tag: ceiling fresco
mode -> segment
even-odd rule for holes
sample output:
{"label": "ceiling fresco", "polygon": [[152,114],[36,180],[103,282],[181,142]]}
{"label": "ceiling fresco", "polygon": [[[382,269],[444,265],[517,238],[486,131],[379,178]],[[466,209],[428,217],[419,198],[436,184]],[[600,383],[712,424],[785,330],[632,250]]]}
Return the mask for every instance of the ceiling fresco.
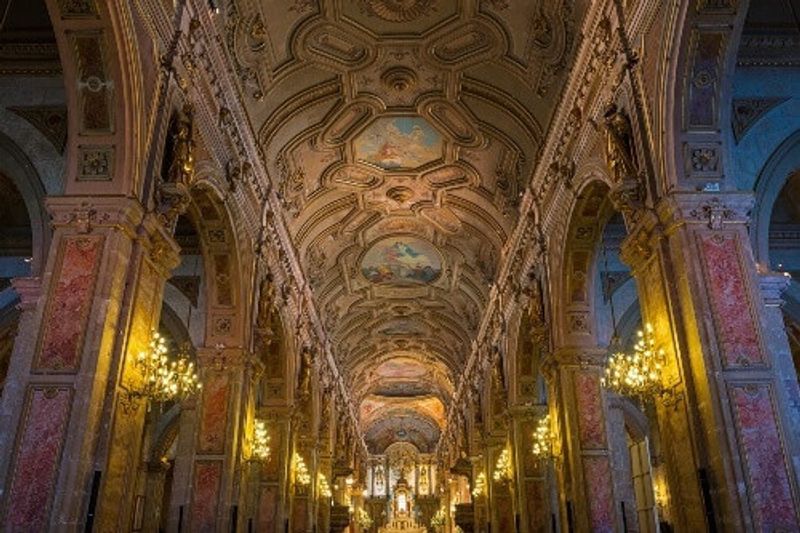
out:
{"label": "ceiling fresco", "polygon": [[226,42],[237,63],[240,84],[269,169],[271,186],[284,208],[282,214],[334,345],[335,357],[360,409],[367,444],[377,450],[401,439],[432,448],[442,431],[444,411],[468,356],[508,239],[517,222],[519,201],[527,186],[572,53],[575,29],[586,2],[563,0],[532,2],[433,0],[295,0],[278,6],[266,0],[233,0]]}

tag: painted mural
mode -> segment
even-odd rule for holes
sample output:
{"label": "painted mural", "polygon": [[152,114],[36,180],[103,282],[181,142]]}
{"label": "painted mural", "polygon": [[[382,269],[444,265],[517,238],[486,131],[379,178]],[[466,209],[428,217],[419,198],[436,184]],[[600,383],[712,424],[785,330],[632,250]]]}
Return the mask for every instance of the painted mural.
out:
{"label": "painted mural", "polygon": [[422,117],[386,117],[377,119],[355,139],[354,145],[356,160],[377,166],[385,170],[413,169],[441,158],[443,142],[440,134]]}
{"label": "painted mural", "polygon": [[423,364],[416,360],[408,357],[396,357],[381,364],[376,370],[377,375],[388,378],[408,379],[419,378],[427,374],[429,371]]}
{"label": "painted mural", "polygon": [[373,245],[363,257],[361,265],[362,274],[370,281],[374,283],[429,283],[438,278],[441,273],[441,256],[436,248],[431,244],[415,237],[393,237],[379,241]]}

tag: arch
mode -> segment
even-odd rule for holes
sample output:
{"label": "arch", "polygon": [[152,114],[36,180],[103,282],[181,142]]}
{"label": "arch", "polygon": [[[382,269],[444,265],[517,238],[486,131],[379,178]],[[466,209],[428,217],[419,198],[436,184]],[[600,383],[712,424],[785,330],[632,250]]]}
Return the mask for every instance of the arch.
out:
{"label": "arch", "polygon": [[[153,102],[141,96],[149,93],[142,88],[142,80],[155,74],[143,71],[142,66],[156,67],[151,60],[142,62],[140,52],[148,48],[139,46],[133,21],[132,4],[125,2],[99,2],[92,0],[74,2],[46,1],[61,60],[68,113],[68,131],[64,191],[69,194],[132,194],[139,198],[145,161],[143,137],[144,123],[150,116],[145,107]],[[87,180],[81,162],[88,159],[104,161],[100,171]]]}
{"label": "arch", "polygon": [[608,194],[610,189],[607,183],[600,179],[588,179],[576,195],[569,213],[567,226],[568,228],[564,245],[553,248],[563,250],[558,263],[550,270],[563,273],[553,280],[552,304],[554,320],[558,326],[555,330],[556,335],[562,337],[580,335],[586,337],[586,344],[595,344],[598,330],[593,323],[592,313],[594,308],[595,290],[594,278],[596,274],[595,260],[600,242],[602,229],[613,213],[613,208]]}
{"label": "arch", "polygon": [[[690,157],[692,150],[711,147],[719,151],[721,169],[733,169],[731,151],[724,148],[734,142],[730,122],[733,95],[732,82],[737,54],[749,2],[745,0],[738,2],[712,2],[705,0],[693,0],[674,4],[666,26],[669,30],[666,37],[659,71],[664,79],[662,108],[664,133],[662,153],[667,154],[664,160],[663,182],[659,184],[659,196],[676,186],[688,174],[685,158]],[[722,174],[708,177],[709,179],[720,178]]]}
{"label": "arch", "polygon": [[755,207],[752,215],[751,236],[757,261],[769,265],[769,229],[771,217],[776,200],[791,174],[800,168],[800,130],[797,130],[783,141],[774,151],[767,161],[755,184]]}
{"label": "arch", "polygon": [[49,219],[44,206],[45,191],[39,176],[30,160],[18,145],[14,141],[4,134],[0,132],[0,171],[9,178],[22,196],[31,224],[33,251],[31,263],[31,275],[35,276],[40,274],[44,267],[50,243],[51,235]]}
{"label": "arch", "polygon": [[245,269],[251,262],[240,242],[240,234],[235,229],[239,226],[219,190],[208,180],[202,180],[191,186],[191,202],[186,214],[197,230],[203,262],[206,293],[206,319],[205,344],[223,343],[229,346],[245,346],[245,336],[247,328],[246,310],[250,303],[246,290],[250,277]]}

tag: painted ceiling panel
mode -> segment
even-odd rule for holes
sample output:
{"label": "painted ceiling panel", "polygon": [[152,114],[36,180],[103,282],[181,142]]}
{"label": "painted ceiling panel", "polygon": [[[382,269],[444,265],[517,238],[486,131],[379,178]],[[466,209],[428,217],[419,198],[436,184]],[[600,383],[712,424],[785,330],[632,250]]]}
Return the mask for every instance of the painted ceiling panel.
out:
{"label": "painted ceiling panel", "polygon": [[502,260],[502,252],[518,217],[519,200],[527,186],[539,146],[559,95],[558,80],[570,59],[577,17],[573,0],[522,2],[459,0],[348,0],[275,2],[264,0],[235,0],[237,17],[230,23],[228,45],[241,67],[240,78],[263,151],[271,165],[269,181],[284,206],[282,215],[299,254],[335,349],[336,359],[360,406],[368,446],[381,450],[397,440],[413,442],[422,450],[432,449],[444,426],[443,413],[467,356]]}

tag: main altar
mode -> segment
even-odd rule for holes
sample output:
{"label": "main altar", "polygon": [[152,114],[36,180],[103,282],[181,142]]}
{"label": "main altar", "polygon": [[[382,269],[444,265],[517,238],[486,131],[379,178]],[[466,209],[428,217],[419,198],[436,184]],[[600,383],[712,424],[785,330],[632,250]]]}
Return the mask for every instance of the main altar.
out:
{"label": "main altar", "polygon": [[393,491],[393,496],[390,507],[390,515],[388,524],[386,526],[379,528],[379,533],[424,533],[427,531],[425,527],[418,524],[414,516],[414,502],[413,493],[409,487],[405,477],[400,477],[397,482]]}

